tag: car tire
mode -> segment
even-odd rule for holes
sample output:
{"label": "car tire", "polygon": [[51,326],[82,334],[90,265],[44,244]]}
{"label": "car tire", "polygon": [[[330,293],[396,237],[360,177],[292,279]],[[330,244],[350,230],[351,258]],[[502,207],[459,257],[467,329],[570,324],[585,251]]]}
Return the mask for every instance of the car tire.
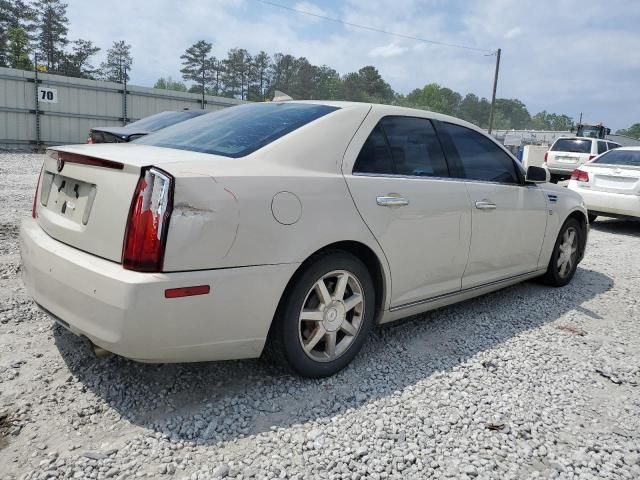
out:
{"label": "car tire", "polygon": [[331,250],[311,258],[290,283],[280,303],[270,332],[266,349],[267,357],[288,368],[295,373],[304,377],[317,378],[333,375],[348,365],[361,349],[374,323],[375,309],[375,291],[372,278],[366,266],[358,257],[341,250]]}
{"label": "car tire", "polygon": [[556,240],[546,273],[541,278],[542,282],[548,285],[556,287],[561,287],[567,285],[572,279],[575,274],[580,256],[580,250],[583,244],[584,232],[579,222],[574,218],[569,218],[563,225]]}
{"label": "car tire", "polygon": [[588,220],[590,224],[594,223],[598,216],[598,215],[590,213],[588,215]]}

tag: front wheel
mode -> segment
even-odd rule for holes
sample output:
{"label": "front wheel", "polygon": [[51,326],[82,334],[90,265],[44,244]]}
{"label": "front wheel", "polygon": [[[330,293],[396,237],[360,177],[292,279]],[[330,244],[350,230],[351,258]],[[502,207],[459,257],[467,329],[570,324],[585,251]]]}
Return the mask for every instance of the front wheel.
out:
{"label": "front wheel", "polygon": [[317,378],[335,374],[349,364],[361,348],[374,322],[375,292],[370,273],[362,261],[348,252],[340,251],[325,252],[313,259],[289,286],[277,313],[267,347],[268,354],[298,374],[307,377]]}
{"label": "front wheel", "polygon": [[547,270],[541,280],[548,285],[559,287],[567,285],[572,279],[576,271],[584,233],[582,227],[576,219],[570,218],[563,225],[557,238]]}

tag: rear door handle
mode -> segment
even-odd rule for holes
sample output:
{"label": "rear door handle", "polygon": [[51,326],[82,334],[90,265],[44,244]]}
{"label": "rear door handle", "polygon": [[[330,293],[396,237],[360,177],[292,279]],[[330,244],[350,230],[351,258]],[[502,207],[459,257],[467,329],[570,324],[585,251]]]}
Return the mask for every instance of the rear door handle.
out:
{"label": "rear door handle", "polygon": [[476,208],[482,210],[492,210],[498,208],[495,206],[497,205],[492,202],[488,200],[483,200],[479,201],[476,201],[475,204]]}
{"label": "rear door handle", "polygon": [[378,196],[376,199],[378,205],[381,206],[393,207],[396,206],[405,206],[409,204],[409,202],[406,198],[395,196]]}

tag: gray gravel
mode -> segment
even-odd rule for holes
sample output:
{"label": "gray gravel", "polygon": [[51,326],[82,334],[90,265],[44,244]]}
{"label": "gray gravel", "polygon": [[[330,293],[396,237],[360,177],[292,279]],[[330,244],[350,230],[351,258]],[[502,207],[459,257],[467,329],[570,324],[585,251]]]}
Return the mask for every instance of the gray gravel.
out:
{"label": "gray gravel", "polygon": [[78,338],[55,326],[29,299],[20,279],[17,237],[19,217],[29,214],[41,155],[0,155],[0,352],[0,479],[87,478],[165,478],[188,479],[239,478],[357,479],[418,478],[516,479],[529,478],[640,478],[640,273],[640,223],[604,220],[593,225],[586,257],[571,285],[559,290],[528,283],[377,330],[353,364],[337,376],[322,380],[301,380],[259,360],[185,365],[144,365],[118,358],[96,360]]}

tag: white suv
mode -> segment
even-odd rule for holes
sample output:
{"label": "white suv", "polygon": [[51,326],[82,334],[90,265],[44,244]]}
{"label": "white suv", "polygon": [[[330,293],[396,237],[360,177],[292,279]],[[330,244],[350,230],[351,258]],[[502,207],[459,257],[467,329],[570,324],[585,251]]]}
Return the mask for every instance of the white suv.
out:
{"label": "white suv", "polygon": [[551,175],[551,181],[555,183],[558,181],[569,179],[573,170],[603,153],[615,148],[619,148],[621,145],[607,140],[581,137],[561,137],[556,140],[545,154],[544,161],[546,167]]}

